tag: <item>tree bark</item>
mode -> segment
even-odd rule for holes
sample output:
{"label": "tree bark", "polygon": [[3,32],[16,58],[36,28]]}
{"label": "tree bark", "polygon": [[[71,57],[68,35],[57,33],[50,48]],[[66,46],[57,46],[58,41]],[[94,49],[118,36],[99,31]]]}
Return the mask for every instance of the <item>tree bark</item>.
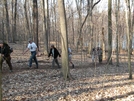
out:
{"label": "tree bark", "polygon": [[106,58],[105,49],[106,49],[105,45],[105,41],[104,30],[104,26],[102,29],[102,49],[103,53],[102,56],[104,61]]}
{"label": "tree bark", "polygon": [[108,57],[107,62],[108,64],[112,64],[112,0],[108,0]]}
{"label": "tree bark", "polygon": [[126,6],[126,19],[127,33],[127,38],[128,46],[127,44],[128,54],[128,61],[129,75],[129,79],[132,79],[132,73],[131,60],[131,47],[132,49],[131,42],[132,41],[131,37],[132,39],[131,34],[131,14],[130,5],[130,1],[129,0],[125,0]]}
{"label": "tree bark", "polygon": [[66,16],[65,11],[64,0],[58,0],[58,7],[59,5],[58,9],[60,17],[60,24],[61,36],[62,50],[62,72],[65,80],[67,80],[68,77],[70,80],[71,77],[69,68],[68,55],[68,40],[67,36],[68,38],[67,31],[67,27]]}
{"label": "tree bark", "polygon": [[7,0],[4,0],[5,7],[6,13],[6,28],[7,32],[6,37],[6,41],[9,42],[9,37],[10,32],[10,28],[9,24],[10,26],[9,20],[9,16],[8,9]]}
{"label": "tree bark", "polygon": [[38,9],[37,0],[33,0],[33,28],[34,40],[37,45],[38,49],[39,49],[38,36]]}
{"label": "tree bark", "polygon": [[43,30],[45,41],[44,39],[45,43],[44,41],[44,47],[45,51],[44,49],[44,54],[48,54],[48,40],[49,26],[48,28],[49,24],[49,15],[48,17],[49,11],[48,12],[49,7],[48,4],[48,0],[44,0],[46,1],[42,0],[43,2],[43,13],[44,17]]}
{"label": "tree bark", "polygon": [[115,11],[116,19],[116,66],[119,66],[119,39],[118,41],[119,37],[119,12],[120,0],[116,0],[115,5],[116,3],[116,13]]}
{"label": "tree bark", "polygon": [[13,29],[13,34],[12,32],[13,36],[13,41],[15,44],[17,34],[16,33],[16,22],[17,10],[17,0],[15,0],[15,5],[14,18],[14,22],[13,20],[14,24]]}
{"label": "tree bark", "polygon": [[[2,57],[0,53],[0,101],[2,101],[2,70],[1,72],[2,66]],[[0,51],[1,51],[1,50],[0,49]]]}
{"label": "tree bark", "polygon": [[27,13],[28,15],[27,10],[27,0],[25,0],[24,6],[24,10],[26,22],[26,32],[25,36],[31,37],[32,36],[31,33],[29,25],[29,21],[28,17]]}

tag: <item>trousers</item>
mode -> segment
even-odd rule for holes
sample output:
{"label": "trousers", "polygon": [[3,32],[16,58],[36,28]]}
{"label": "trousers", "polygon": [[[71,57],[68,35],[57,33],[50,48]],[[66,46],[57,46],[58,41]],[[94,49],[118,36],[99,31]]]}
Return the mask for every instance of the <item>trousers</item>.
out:
{"label": "trousers", "polygon": [[0,55],[0,68],[2,72],[2,65],[4,61],[5,60],[8,65],[10,70],[12,71],[11,56],[5,57],[4,57]]}
{"label": "trousers", "polygon": [[52,67],[56,66],[55,65],[56,62],[57,65],[59,69],[60,67],[60,66],[57,58],[54,58],[52,61]]}
{"label": "trousers", "polygon": [[32,51],[31,54],[29,61],[29,67],[33,66],[32,65],[32,61],[34,58],[34,60],[36,64],[36,68],[38,68],[38,62],[36,56],[36,51]]}

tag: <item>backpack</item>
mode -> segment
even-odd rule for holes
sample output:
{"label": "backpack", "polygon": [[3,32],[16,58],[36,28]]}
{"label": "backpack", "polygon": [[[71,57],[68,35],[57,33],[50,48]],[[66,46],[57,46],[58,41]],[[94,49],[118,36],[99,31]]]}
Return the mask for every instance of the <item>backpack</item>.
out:
{"label": "backpack", "polygon": [[10,47],[7,43],[3,43],[4,47],[3,52],[7,55],[12,53],[13,52],[13,48]]}

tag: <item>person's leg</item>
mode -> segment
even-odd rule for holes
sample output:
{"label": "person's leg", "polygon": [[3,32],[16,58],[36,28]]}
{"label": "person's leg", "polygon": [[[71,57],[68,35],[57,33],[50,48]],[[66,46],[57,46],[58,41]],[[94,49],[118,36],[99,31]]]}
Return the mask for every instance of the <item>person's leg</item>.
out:
{"label": "person's leg", "polygon": [[102,55],[100,55],[100,64],[102,61]]}
{"label": "person's leg", "polygon": [[8,64],[10,71],[12,71],[12,66],[11,61],[11,57],[9,56],[10,57],[6,57],[6,59],[5,59],[7,64]]}
{"label": "person's leg", "polygon": [[53,59],[52,62],[52,68],[54,68],[55,64],[55,59]]}
{"label": "person's leg", "polygon": [[92,55],[92,62],[94,62],[94,55]]}
{"label": "person's leg", "polygon": [[55,60],[54,58],[56,65],[57,63],[58,68],[60,68],[60,66],[57,58]]}
{"label": "person's leg", "polygon": [[34,56],[33,52],[31,52],[31,55],[29,61],[29,66],[31,69],[32,64],[32,60]]}
{"label": "person's leg", "polygon": [[1,71],[0,72],[2,72],[2,67],[3,61],[4,61],[2,56],[0,54],[0,69]]}
{"label": "person's leg", "polygon": [[38,68],[38,61],[36,57],[36,52],[33,53],[33,58],[36,64],[36,68]]}
{"label": "person's leg", "polygon": [[74,65],[72,61],[72,57],[70,55],[69,57],[69,61],[71,64],[74,69]]}

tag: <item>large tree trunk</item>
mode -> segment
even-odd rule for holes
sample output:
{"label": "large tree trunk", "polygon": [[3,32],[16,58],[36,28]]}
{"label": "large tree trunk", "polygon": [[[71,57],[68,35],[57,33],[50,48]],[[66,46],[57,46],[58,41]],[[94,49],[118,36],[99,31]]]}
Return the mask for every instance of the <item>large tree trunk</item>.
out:
{"label": "large tree trunk", "polygon": [[90,51],[91,51],[94,46],[95,48],[93,41],[94,43],[93,38],[93,30],[92,17],[92,9],[93,1],[89,0],[87,0],[88,4],[88,9],[87,10],[88,14],[88,18],[89,26],[88,32],[90,35],[90,40],[88,49],[88,53],[90,53]]}
{"label": "large tree trunk", "polygon": [[130,1],[129,0],[125,0],[126,6],[126,19],[127,33],[127,42],[128,46],[127,44],[128,54],[128,61],[129,75],[129,79],[132,79],[132,73],[131,60],[131,47],[132,49],[131,43],[132,39],[131,34],[131,14],[130,5]]}
{"label": "large tree trunk", "polygon": [[6,37],[6,41],[9,42],[9,37],[10,32],[10,28],[9,24],[10,26],[9,20],[9,16],[8,9],[7,0],[4,0],[5,7],[6,13],[6,28],[7,32]]}
{"label": "large tree trunk", "polygon": [[13,20],[14,24],[13,29],[13,34],[12,32],[13,36],[13,41],[15,44],[17,34],[16,33],[16,22],[17,10],[17,0],[15,0],[15,5],[14,18],[14,22]]}
{"label": "large tree trunk", "polygon": [[67,25],[65,11],[64,0],[58,0],[58,4],[59,8],[58,8],[60,16],[60,23],[61,35],[62,49],[62,71],[65,81],[68,77],[70,80],[71,77],[69,68],[68,55],[68,40],[67,36],[68,38],[67,33]]}
{"label": "large tree trunk", "polygon": [[[2,21],[2,31],[0,32],[2,36],[3,37],[1,37],[3,41],[5,41],[4,34],[5,34],[4,27],[5,23],[4,25],[4,20],[3,18]],[[4,8],[4,6],[2,9],[2,13],[3,13],[2,15],[4,19]]]}
{"label": "large tree trunk", "polygon": [[108,0],[108,57],[107,62],[108,64],[112,64],[112,0]]}
{"label": "large tree trunk", "polygon": [[77,27],[78,31],[77,33],[78,33],[77,47],[77,51],[78,51],[79,45],[82,45],[82,30],[81,26],[82,22],[82,14],[81,10],[82,6],[81,8],[82,4],[82,1],[81,0],[79,1],[80,0],[75,0],[77,8],[78,16],[78,20],[79,18],[78,23],[78,29]]}
{"label": "large tree trunk", "polygon": [[[2,57],[0,53],[0,101],[2,101],[2,70],[1,72],[2,66]],[[0,49],[0,51],[1,51],[1,50]]]}
{"label": "large tree trunk", "polygon": [[75,40],[74,35],[74,17],[73,10],[71,10],[72,16],[72,21],[71,25],[72,23],[72,27],[73,39],[72,44],[75,45],[75,41],[73,40]]}
{"label": "large tree trunk", "polygon": [[120,0],[116,0],[115,5],[116,3],[116,14],[115,12],[116,18],[116,29],[117,27],[116,32],[116,66],[119,66],[119,45],[118,47],[119,43],[119,40],[118,42],[119,36],[119,12]]}
{"label": "large tree trunk", "polygon": [[106,49],[105,45],[106,45],[105,41],[104,30],[104,26],[102,29],[102,49],[103,53],[102,56],[104,61],[106,58],[105,49]]}
{"label": "large tree trunk", "polygon": [[44,47],[45,51],[44,49],[44,54],[48,54],[48,40],[49,26],[48,28],[49,24],[49,15],[48,17],[49,11],[48,12],[49,7],[48,4],[48,0],[44,0],[46,1],[42,0],[43,2],[43,13],[44,17],[43,30],[45,41],[44,39],[45,43],[44,41]]}
{"label": "large tree trunk", "polygon": [[29,21],[28,17],[27,13],[28,15],[27,10],[27,0],[25,0],[24,7],[24,12],[25,10],[24,14],[25,12],[26,25],[26,32],[25,36],[31,37],[32,36],[31,33],[29,25]]}
{"label": "large tree trunk", "polygon": [[[132,1],[133,8],[132,21],[132,36],[134,37],[134,1]],[[133,49],[134,49],[134,48],[133,47]],[[134,38],[133,38],[133,39],[134,39]]]}
{"label": "large tree trunk", "polygon": [[37,45],[38,49],[39,48],[38,37],[38,11],[37,0],[33,0],[33,28],[34,40]]}

